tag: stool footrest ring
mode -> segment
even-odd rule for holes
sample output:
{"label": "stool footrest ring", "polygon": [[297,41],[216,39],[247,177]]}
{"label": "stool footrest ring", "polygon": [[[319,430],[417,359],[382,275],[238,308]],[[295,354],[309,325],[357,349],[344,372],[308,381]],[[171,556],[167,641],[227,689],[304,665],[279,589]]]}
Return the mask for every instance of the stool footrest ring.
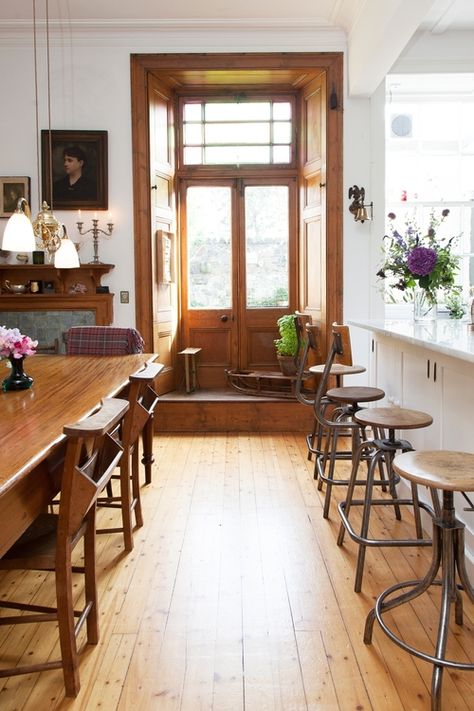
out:
{"label": "stool footrest ring", "polygon": [[[357,533],[352,526],[345,512],[345,507],[346,501],[338,503],[338,510],[344,526],[352,540],[370,547],[399,547],[404,546],[408,547],[423,546],[432,546],[432,541],[430,538],[426,539],[422,538],[408,539],[374,539],[364,537]],[[387,498],[385,499],[371,499],[371,505],[413,505],[413,499]],[[419,508],[423,508],[430,516],[434,517],[434,511],[429,505],[419,500],[418,504]],[[351,507],[356,506],[364,506],[365,500],[351,500]],[[338,546],[343,543],[338,541]]]}
{"label": "stool footrest ring", "polygon": [[[414,580],[395,584],[383,592],[377,599],[374,610],[372,611],[385,634],[397,645],[414,656],[437,666],[470,671],[474,670],[474,663],[468,663],[451,660],[431,655],[413,647],[396,636],[383,619],[384,612],[381,608],[387,597],[398,590],[410,587],[415,587],[421,584],[422,580]],[[442,586],[442,581],[437,580],[433,580],[430,585]],[[371,644],[371,639],[366,638],[366,634],[364,634],[364,644]],[[463,585],[456,585],[459,590],[464,590]]]}

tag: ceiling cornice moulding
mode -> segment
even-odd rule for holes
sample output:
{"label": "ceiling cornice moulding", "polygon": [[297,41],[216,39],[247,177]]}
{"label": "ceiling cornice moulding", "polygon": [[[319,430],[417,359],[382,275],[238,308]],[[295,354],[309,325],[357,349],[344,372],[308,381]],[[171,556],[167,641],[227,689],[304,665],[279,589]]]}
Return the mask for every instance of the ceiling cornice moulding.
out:
{"label": "ceiling cornice moulding", "polygon": [[[264,19],[258,20],[165,21],[147,22],[134,20],[130,21],[99,22],[77,21],[73,23],[50,21],[49,32],[51,43],[55,45],[69,44],[73,42],[79,46],[91,45],[116,46],[123,46],[125,38],[135,48],[146,47],[155,44],[158,38],[165,47],[176,42],[182,37],[192,41],[196,47],[214,45],[216,49],[222,46],[226,47],[229,42],[240,43],[246,46],[257,41],[265,46],[276,41],[286,48],[297,42],[301,44],[301,51],[308,47],[313,51],[343,51],[346,46],[346,35],[342,29],[315,23],[309,20],[294,20]],[[0,40],[4,46],[31,45],[33,28],[31,21],[2,21],[0,25]],[[37,23],[37,42],[42,45],[45,41],[45,23]]]}

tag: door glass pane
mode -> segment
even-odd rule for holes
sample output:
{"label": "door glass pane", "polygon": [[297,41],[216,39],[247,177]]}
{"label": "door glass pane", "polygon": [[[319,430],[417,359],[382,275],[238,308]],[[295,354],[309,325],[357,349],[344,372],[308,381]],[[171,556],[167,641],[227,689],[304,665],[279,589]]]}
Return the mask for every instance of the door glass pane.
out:
{"label": "door glass pane", "polygon": [[247,308],[284,307],[289,306],[289,235],[288,186],[246,186],[245,191],[246,300]]}
{"label": "door glass pane", "polygon": [[231,214],[231,191],[229,187],[192,187],[188,188],[186,205],[187,215],[188,287],[188,309],[229,309],[232,305]]}

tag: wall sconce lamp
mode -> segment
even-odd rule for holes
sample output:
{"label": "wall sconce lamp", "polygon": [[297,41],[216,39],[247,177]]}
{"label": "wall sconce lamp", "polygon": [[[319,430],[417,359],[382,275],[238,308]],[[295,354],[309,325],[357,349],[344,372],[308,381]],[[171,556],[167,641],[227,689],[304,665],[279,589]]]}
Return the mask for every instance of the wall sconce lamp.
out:
{"label": "wall sconce lamp", "polygon": [[[349,199],[353,200],[349,207],[349,211],[354,215],[354,220],[363,223],[364,221],[373,219],[373,201],[365,205],[365,188],[355,185],[350,188],[348,193]],[[370,211],[370,215],[367,209],[368,207]]]}

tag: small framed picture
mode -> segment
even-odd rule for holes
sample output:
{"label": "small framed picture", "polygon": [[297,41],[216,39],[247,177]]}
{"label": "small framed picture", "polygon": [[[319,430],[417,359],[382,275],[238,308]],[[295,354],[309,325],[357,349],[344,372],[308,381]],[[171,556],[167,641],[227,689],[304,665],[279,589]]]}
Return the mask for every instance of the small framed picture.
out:
{"label": "small framed picture", "polygon": [[10,217],[15,210],[19,199],[23,197],[30,203],[30,177],[0,177],[0,217]]}
{"label": "small framed picture", "polygon": [[108,209],[108,168],[107,131],[41,130],[42,172],[42,196],[51,206],[51,192],[53,208],[62,210],[85,209]]}

